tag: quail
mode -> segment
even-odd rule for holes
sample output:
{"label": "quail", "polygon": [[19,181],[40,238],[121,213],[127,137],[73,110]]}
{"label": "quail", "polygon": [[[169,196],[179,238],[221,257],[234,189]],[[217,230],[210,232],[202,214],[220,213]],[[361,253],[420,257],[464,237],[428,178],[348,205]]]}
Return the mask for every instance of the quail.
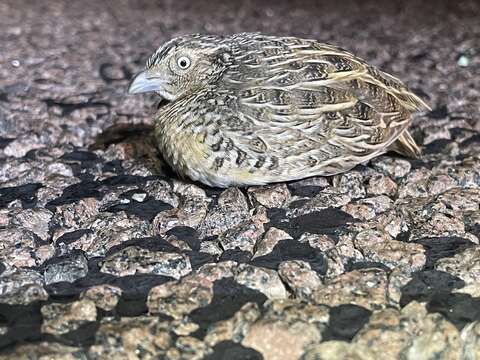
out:
{"label": "quail", "polygon": [[412,157],[417,157],[421,151],[407,130],[413,112],[428,108],[424,101],[414,94],[399,80],[341,48],[308,39],[269,36],[256,33],[242,33],[226,36],[194,34],[175,38],[167,42],[155,51],[147,61],[145,70],[135,76],[129,86],[129,93],[154,92],[166,100],[166,104],[160,107],[155,116],[154,132],[158,147],[166,161],[179,175],[215,187],[259,185],[341,173],[390,150]]}

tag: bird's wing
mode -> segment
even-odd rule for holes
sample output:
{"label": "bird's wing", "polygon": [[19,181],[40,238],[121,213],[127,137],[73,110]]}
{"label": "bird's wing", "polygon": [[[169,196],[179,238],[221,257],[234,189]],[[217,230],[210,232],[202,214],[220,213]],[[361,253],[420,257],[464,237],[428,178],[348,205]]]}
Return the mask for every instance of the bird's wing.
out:
{"label": "bird's wing", "polygon": [[409,124],[411,111],[428,107],[423,101],[407,89],[401,81],[376,69],[343,49],[309,40],[303,40],[295,38],[280,38],[256,36],[236,39],[232,48],[233,63],[222,79],[222,87],[229,88],[236,95],[238,112],[253,122],[258,133],[277,131],[279,145],[290,138],[317,143],[317,147],[326,144],[356,153],[371,153],[389,145]]}

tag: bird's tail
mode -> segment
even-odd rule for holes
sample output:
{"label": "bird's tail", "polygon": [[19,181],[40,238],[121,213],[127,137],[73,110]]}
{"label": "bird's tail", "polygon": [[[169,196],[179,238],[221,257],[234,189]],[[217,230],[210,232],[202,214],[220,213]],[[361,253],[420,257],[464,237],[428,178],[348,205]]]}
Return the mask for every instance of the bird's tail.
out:
{"label": "bird's tail", "polygon": [[390,145],[389,149],[407,157],[413,158],[417,158],[421,156],[421,150],[415,141],[407,130],[406,130]]}

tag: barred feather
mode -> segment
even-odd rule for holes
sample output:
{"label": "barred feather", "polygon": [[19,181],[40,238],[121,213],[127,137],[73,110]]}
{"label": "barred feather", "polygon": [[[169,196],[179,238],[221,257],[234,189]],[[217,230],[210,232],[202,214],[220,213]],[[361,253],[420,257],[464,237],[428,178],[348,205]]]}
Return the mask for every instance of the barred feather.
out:
{"label": "barred feather", "polygon": [[190,52],[194,58],[200,58],[208,65],[209,77],[199,86],[188,85],[194,81],[178,79],[179,98],[158,111],[156,132],[160,148],[171,165],[181,174],[214,186],[261,184],[297,179],[317,175],[330,175],[346,171],[390,149],[412,156],[418,156],[420,150],[407,131],[413,111],[428,109],[427,105],[398,79],[383,72],[343,49],[315,41],[290,37],[273,37],[251,32],[229,36],[195,35],[174,39],[158,50],[147,63],[148,68],[165,61],[177,51]]}

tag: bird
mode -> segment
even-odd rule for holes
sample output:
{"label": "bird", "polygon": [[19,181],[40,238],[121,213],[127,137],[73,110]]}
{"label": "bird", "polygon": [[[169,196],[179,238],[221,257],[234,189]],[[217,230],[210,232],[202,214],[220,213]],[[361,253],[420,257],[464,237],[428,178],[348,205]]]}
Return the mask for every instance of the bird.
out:
{"label": "bird", "polygon": [[399,80],[340,47],[308,39],[289,36],[275,36],[258,33],[239,33],[230,35],[193,34],[175,37],[161,45],[147,60],[145,69],[134,76],[128,88],[130,94],[153,92],[161,97],[163,104],[156,112],[154,122],[154,134],[158,148],[166,161],[182,179],[188,178],[212,187],[225,188],[232,186],[240,187],[298,180],[315,176],[329,176],[345,172],[391,150],[408,157],[418,157],[422,153],[407,129],[414,112],[429,109],[428,105]]}

